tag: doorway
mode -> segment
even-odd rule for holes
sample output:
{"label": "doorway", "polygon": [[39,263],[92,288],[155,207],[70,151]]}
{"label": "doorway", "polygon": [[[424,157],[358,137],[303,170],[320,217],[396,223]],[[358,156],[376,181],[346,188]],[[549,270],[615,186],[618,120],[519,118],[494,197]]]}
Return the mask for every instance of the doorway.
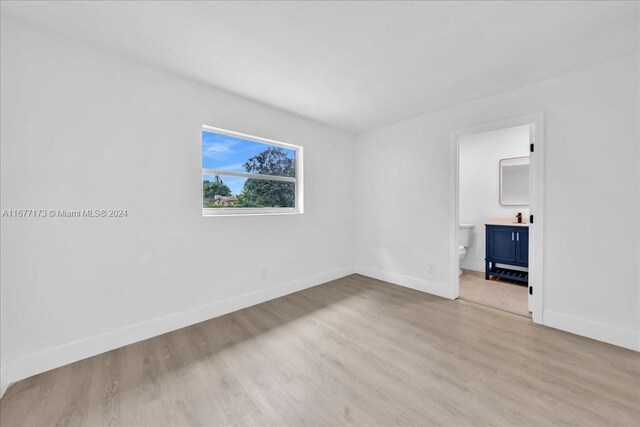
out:
{"label": "doorway", "polygon": [[455,213],[451,226],[451,271],[454,297],[532,318],[537,324],[542,322],[542,145],[542,114],[536,114],[452,132],[452,161],[455,174],[452,178],[452,208]]}

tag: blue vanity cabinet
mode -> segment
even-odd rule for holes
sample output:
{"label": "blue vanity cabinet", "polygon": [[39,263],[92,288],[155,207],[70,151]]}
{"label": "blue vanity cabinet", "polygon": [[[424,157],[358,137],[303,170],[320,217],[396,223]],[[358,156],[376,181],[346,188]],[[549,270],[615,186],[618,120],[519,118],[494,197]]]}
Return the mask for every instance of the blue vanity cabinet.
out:
{"label": "blue vanity cabinet", "polygon": [[523,266],[528,267],[529,242],[528,235],[528,227],[516,227],[516,263]]}
{"label": "blue vanity cabinet", "polygon": [[[514,226],[506,225],[486,224],[485,275],[485,279],[489,279],[492,276],[501,277],[525,283],[528,283],[528,272],[509,268],[509,266],[528,267],[528,255],[529,249],[528,230],[528,226]],[[495,264],[501,264],[500,268]]]}

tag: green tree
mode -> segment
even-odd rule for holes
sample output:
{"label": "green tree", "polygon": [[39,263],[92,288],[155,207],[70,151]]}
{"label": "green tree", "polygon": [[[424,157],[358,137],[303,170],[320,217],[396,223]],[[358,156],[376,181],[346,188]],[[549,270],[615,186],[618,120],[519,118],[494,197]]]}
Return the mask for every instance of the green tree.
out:
{"label": "green tree", "polygon": [[231,191],[229,187],[224,183],[220,177],[216,175],[214,181],[207,180],[203,181],[203,185],[204,203],[206,206],[213,207],[215,196],[231,196]]}
{"label": "green tree", "polygon": [[[247,179],[244,185],[242,193],[238,196],[238,200],[236,206],[243,207],[295,207],[295,184],[291,182],[276,181],[253,179]],[[269,148],[257,155],[249,159],[243,166],[247,172],[268,175],[273,175],[289,177],[295,177],[295,161],[287,156],[284,150],[278,147]]]}

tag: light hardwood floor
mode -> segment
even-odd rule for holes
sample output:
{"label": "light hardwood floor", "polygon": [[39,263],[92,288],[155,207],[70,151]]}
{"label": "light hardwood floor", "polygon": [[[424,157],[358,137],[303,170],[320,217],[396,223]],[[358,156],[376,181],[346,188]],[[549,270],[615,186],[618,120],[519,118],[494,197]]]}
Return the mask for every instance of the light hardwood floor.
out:
{"label": "light hardwood floor", "polygon": [[450,301],[361,276],[354,275],[122,348],[29,378],[11,386],[0,402],[0,424],[4,427],[23,425],[110,425],[114,426],[207,425],[392,425],[557,425],[639,426],[640,420],[640,357],[638,353],[534,324],[529,319],[463,301]]}
{"label": "light hardwood floor", "polygon": [[464,300],[507,311],[524,316],[531,317],[528,308],[528,287],[513,281],[493,277],[489,280],[484,280],[484,273],[468,270],[463,270],[463,274],[459,277],[459,292],[460,298]]}

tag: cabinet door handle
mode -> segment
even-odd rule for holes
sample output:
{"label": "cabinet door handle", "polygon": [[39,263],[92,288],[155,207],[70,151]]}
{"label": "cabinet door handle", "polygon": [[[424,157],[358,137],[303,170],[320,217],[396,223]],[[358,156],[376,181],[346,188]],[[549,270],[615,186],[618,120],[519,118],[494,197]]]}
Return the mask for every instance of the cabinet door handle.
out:
{"label": "cabinet door handle", "polygon": [[514,239],[514,232],[512,232],[512,242]]}
{"label": "cabinet door handle", "polygon": [[519,241],[519,233],[520,232],[516,233],[516,240]]}

